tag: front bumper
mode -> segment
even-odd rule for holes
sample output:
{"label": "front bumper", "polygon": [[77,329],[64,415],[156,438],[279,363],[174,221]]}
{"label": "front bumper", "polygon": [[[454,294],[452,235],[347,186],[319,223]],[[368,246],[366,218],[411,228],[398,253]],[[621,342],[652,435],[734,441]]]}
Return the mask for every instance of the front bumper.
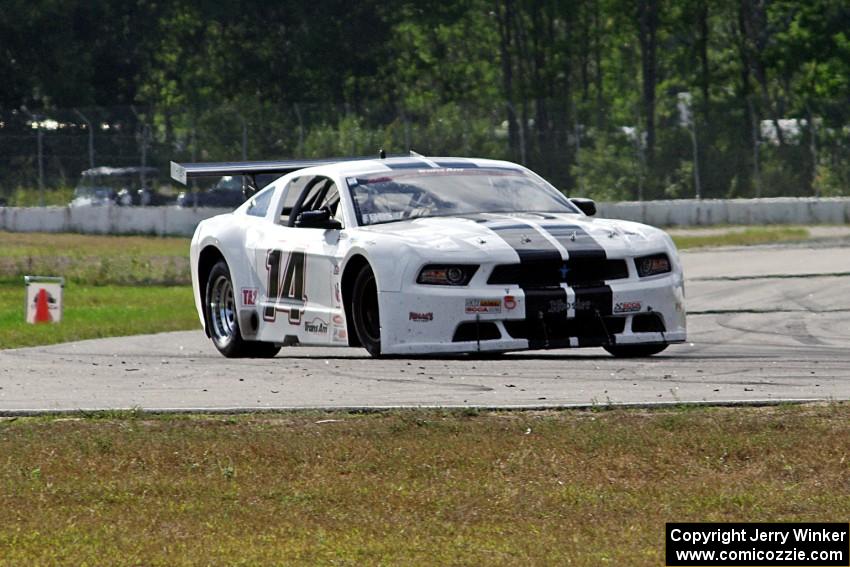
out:
{"label": "front bumper", "polygon": [[686,317],[681,273],[674,273],[643,279],[633,278],[607,282],[607,286],[596,288],[555,287],[527,289],[505,286],[454,287],[411,285],[398,292],[383,292],[380,298],[382,329],[382,352],[386,354],[429,354],[587,347],[617,345],[682,343],[686,340]]}

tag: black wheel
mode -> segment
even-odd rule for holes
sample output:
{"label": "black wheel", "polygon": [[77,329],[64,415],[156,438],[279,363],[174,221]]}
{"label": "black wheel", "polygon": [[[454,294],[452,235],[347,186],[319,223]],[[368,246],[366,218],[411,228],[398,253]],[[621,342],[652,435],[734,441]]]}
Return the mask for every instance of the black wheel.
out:
{"label": "black wheel", "polygon": [[633,345],[618,345],[604,346],[603,348],[615,357],[620,358],[635,358],[652,356],[661,352],[667,348],[668,344],[635,344]]}
{"label": "black wheel", "polygon": [[242,340],[239,327],[232,281],[227,264],[222,260],[214,265],[209,275],[205,292],[205,315],[211,338],[217,349],[225,356],[229,358],[249,357],[256,358],[268,358],[276,355],[280,347],[272,343]]}
{"label": "black wheel", "polygon": [[381,355],[381,341],[380,336],[381,330],[376,280],[372,269],[367,265],[361,269],[356,278],[353,287],[351,308],[354,327],[360,342],[372,356],[377,357]]}

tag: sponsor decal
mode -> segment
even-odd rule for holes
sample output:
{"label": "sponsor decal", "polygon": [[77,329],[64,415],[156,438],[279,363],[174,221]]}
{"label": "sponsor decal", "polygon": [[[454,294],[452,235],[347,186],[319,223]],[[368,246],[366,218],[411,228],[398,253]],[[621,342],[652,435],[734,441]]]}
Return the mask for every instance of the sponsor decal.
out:
{"label": "sponsor decal", "polygon": [[343,325],[344,321],[342,316],[338,314],[334,314],[336,315],[333,315],[332,320],[335,325]]}
{"label": "sponsor decal", "polygon": [[514,310],[512,309],[516,308],[517,304],[515,297],[511,295],[506,295],[504,298],[504,304],[505,308],[509,310]]}
{"label": "sponsor decal", "polygon": [[371,224],[375,223],[388,222],[401,219],[404,213],[402,210],[398,212],[385,212],[367,213],[363,215],[367,223]]}
{"label": "sponsor decal", "polygon": [[433,321],[434,315],[433,317],[433,312],[409,312],[409,320],[417,322],[428,322]]}
{"label": "sponsor decal", "polygon": [[341,302],[341,298],[340,285],[338,282],[335,285],[334,292],[334,296],[337,303],[338,304],[342,303]]}
{"label": "sponsor decal", "polygon": [[333,333],[333,340],[336,342],[347,342],[347,330],[343,328],[334,328]]}
{"label": "sponsor decal", "polygon": [[573,302],[560,299],[556,299],[552,300],[549,300],[549,307],[547,313],[552,314],[565,313],[570,310],[583,311],[592,311],[594,308],[594,304],[592,301],[584,300],[578,300]]}
{"label": "sponsor decal", "polygon": [[465,313],[469,314],[484,313],[501,313],[502,304],[501,299],[466,299],[465,304]]}
{"label": "sponsor decal", "polygon": [[335,263],[332,265],[334,266],[333,270],[333,274],[335,275],[339,275],[340,271],[340,269],[339,264]]}
{"label": "sponsor decal", "polygon": [[304,323],[304,328],[307,333],[316,334],[326,334],[328,331],[328,323],[317,317],[312,320],[312,321]]}
{"label": "sponsor decal", "polygon": [[258,292],[258,288],[241,288],[242,304],[245,306],[251,306],[256,305],[256,303]]}
{"label": "sponsor decal", "polygon": [[620,302],[615,304],[613,310],[614,313],[624,313],[637,312],[641,310],[642,306],[641,302],[635,301],[630,302]]}

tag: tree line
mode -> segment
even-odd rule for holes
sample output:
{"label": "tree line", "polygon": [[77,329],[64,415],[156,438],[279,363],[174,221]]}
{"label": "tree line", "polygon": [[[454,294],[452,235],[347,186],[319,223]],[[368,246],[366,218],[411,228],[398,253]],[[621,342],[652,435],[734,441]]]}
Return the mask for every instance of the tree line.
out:
{"label": "tree line", "polygon": [[121,107],[122,113],[98,122],[122,124],[133,146],[145,145],[146,159],[164,166],[169,159],[223,160],[372,154],[381,146],[389,152],[481,156],[511,159],[530,166],[568,193],[611,199],[847,194],[850,186],[850,5],[844,0],[610,0],[311,1],[115,0],[7,0],[0,14],[0,89],[0,169],[18,167],[2,140],[17,125],[30,128],[33,114],[63,114],[82,129],[72,110]]}

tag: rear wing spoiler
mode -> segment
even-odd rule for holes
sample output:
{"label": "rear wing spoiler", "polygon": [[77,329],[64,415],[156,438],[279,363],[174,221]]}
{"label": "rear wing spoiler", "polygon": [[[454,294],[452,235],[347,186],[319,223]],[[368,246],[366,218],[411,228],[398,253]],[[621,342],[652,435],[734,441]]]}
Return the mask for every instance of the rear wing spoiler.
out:
{"label": "rear wing spoiler", "polygon": [[[200,177],[206,177],[232,175],[243,175],[243,196],[248,199],[259,190],[256,176],[263,174],[277,174],[284,175],[297,170],[347,161],[376,159],[373,155],[369,157],[354,157],[304,160],[270,161],[220,162],[180,164],[172,161],[170,167],[172,179],[186,186],[189,180]],[[384,160],[387,156],[382,148],[377,157]],[[408,153],[412,157],[423,157],[412,150]]]}
{"label": "rear wing spoiler", "polygon": [[[172,161],[170,167],[172,179],[184,185],[191,179],[201,177],[233,175],[252,176],[259,174],[273,174],[278,173],[282,175],[301,169],[346,161],[367,160],[375,159],[375,156],[362,156],[358,157],[351,157],[299,160],[277,161],[263,161],[192,163],[181,164]],[[378,159],[384,159],[388,156],[382,148],[377,155]],[[407,155],[411,157],[424,157],[411,149]],[[403,157],[400,153],[389,157]]]}
{"label": "rear wing spoiler", "polygon": [[249,200],[261,187],[257,181],[257,175],[266,174],[277,174],[284,175],[291,172],[310,167],[334,163],[342,160],[319,160],[269,161],[192,163],[182,164],[171,161],[171,178],[185,186],[191,178],[233,175],[242,175],[242,197]]}
{"label": "rear wing spoiler", "polygon": [[271,174],[278,173],[284,175],[293,171],[310,167],[335,163],[342,160],[317,160],[267,161],[233,162],[203,163],[191,163],[181,164],[172,161],[170,166],[172,179],[184,185],[192,178],[232,175],[253,176],[259,174]]}

